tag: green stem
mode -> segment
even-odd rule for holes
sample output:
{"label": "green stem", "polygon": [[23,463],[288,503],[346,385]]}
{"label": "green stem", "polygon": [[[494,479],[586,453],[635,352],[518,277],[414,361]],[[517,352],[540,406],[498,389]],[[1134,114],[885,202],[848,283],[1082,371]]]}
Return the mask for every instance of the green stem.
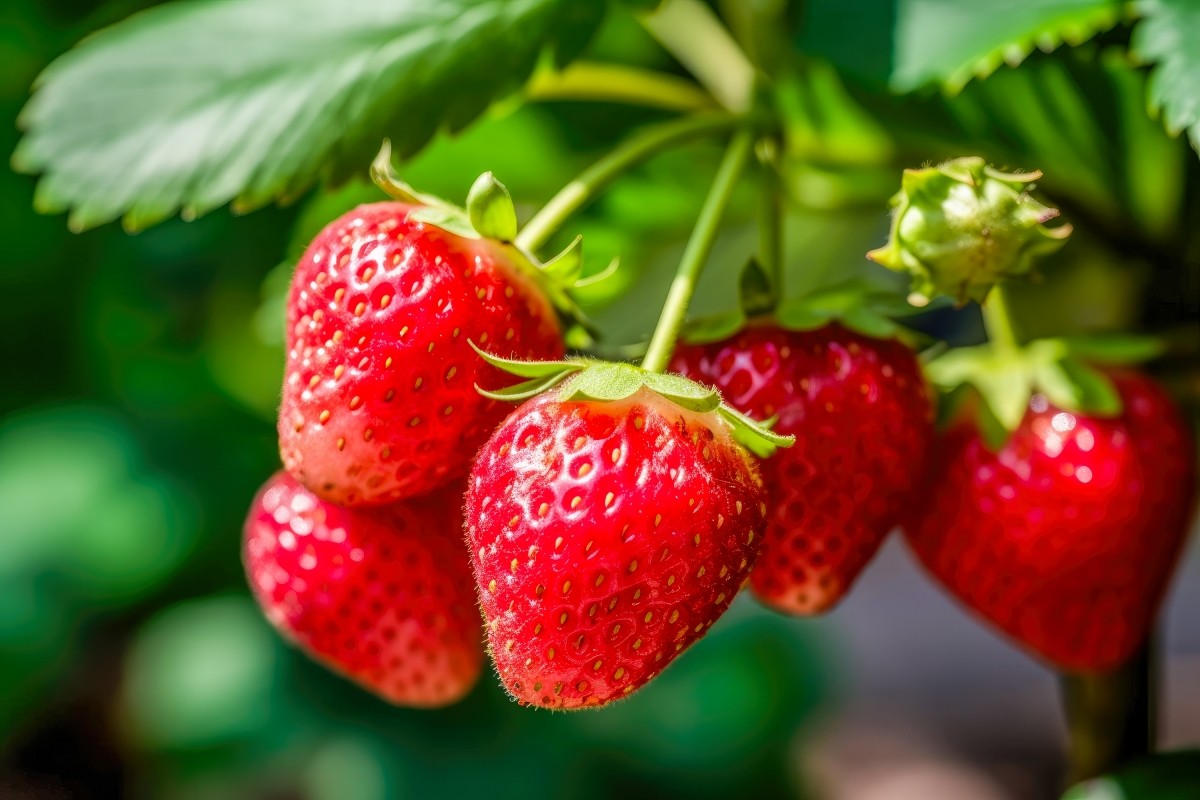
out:
{"label": "green stem", "polygon": [[735,112],[744,112],[750,108],[753,93],[754,71],[752,64],[713,11],[698,0],[665,0],[656,10],[642,17],[642,22],[649,32],[703,84],[724,107]]}
{"label": "green stem", "polygon": [[712,113],[675,120],[646,129],[631,137],[560,190],[525,226],[518,234],[514,243],[526,252],[532,252],[548,240],[565,220],[596,196],[605,186],[625,172],[663,149],[687,139],[730,128],[736,124],[738,117],[723,113]]}
{"label": "green stem", "polygon": [[759,260],[769,280],[772,296],[777,303],[783,296],[783,222],[784,208],[782,191],[774,165],[774,152],[778,145],[776,139],[764,139],[762,145],[772,150],[764,159],[760,169]]}
{"label": "green stem", "polygon": [[1127,761],[1150,752],[1155,748],[1156,718],[1156,701],[1155,660],[1152,645],[1148,644],[1126,664],[1111,673],[1098,675],[1064,674],[1059,678],[1070,743],[1068,784],[1073,784],[1111,771]]}
{"label": "green stem", "polygon": [[526,88],[526,96],[532,101],[566,100],[610,101],[683,112],[701,111],[715,107],[712,97],[691,81],[677,76],[623,65],[589,62],[575,62],[560,71],[545,71],[537,73]]}
{"label": "green stem", "polygon": [[996,349],[1010,352],[1019,349],[1020,344],[1011,315],[1006,294],[1001,284],[993,287],[982,305],[982,312],[985,326],[989,340]]}
{"label": "green stem", "polygon": [[643,369],[654,372],[662,372],[668,363],[686,316],[687,309],[701,271],[706,261],[717,234],[720,220],[748,158],[753,138],[752,131],[742,130],[737,133],[729,144],[684,251],[642,364]]}

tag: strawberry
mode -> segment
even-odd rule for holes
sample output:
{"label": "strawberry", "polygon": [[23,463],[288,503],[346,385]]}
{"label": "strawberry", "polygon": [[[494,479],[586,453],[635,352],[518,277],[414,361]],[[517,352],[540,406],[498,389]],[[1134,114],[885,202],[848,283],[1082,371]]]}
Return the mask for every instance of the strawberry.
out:
{"label": "strawberry", "polygon": [[761,321],[720,342],[678,347],[670,369],[717,387],[731,405],[756,418],[777,417],[776,432],[796,435],[795,446],[777,452],[761,465],[770,511],[763,554],[751,576],[753,591],[765,604],[781,612],[808,615],[827,611],[844,596],[887,534],[899,521],[920,481],[933,433],[930,397],[913,353],[899,341],[870,338],[833,323],[812,331],[791,331]]}
{"label": "strawberry", "polygon": [[561,332],[552,305],[498,242],[467,238],[412,218],[417,206],[389,201],[359,206],[326,227],[310,245],[296,268],[288,303],[288,355],[279,420],[281,454],[287,471],[320,497],[345,505],[381,504],[421,494],[466,473],[472,456],[506,412],[506,406],[475,393],[475,383],[495,384],[501,375],[472,352],[467,340],[505,353],[530,358],[555,358],[562,354]]}
{"label": "strawberry", "polygon": [[1040,394],[1034,394],[1018,427],[997,452],[987,447],[973,416],[963,415],[941,438],[919,518],[906,530],[909,544],[928,571],[968,607],[1028,649],[1067,672],[1107,671],[1125,662],[1146,639],[1184,540],[1194,492],[1194,454],[1187,426],[1163,390],[1146,377],[1128,370],[1108,373],[1124,407],[1115,418],[1063,411]]}
{"label": "strawberry", "polygon": [[[491,653],[504,686],[520,704],[569,709],[601,705],[625,696],[648,682],[705,632],[726,610],[758,556],[765,513],[761,484],[752,461],[733,438],[732,428],[714,409],[719,400],[712,392],[675,376],[635,375],[635,368],[606,365],[625,385],[602,400],[586,399],[587,371],[564,389],[539,395],[518,408],[481,449],[467,485],[467,529]],[[685,385],[680,402],[693,404],[691,411],[649,387]]]}
{"label": "strawberry", "polygon": [[482,648],[469,565],[461,541],[461,491],[446,489],[429,497],[381,508],[347,509],[319,499],[282,471],[266,483],[255,499],[245,525],[244,561],[252,590],[273,625],[310,656],[395,704],[428,708],[452,703],[467,694],[481,672]]}

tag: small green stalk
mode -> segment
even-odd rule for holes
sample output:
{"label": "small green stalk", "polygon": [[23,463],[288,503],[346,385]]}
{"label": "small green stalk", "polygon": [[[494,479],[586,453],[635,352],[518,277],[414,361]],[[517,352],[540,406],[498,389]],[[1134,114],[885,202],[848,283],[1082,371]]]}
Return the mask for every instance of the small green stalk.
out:
{"label": "small green stalk", "polygon": [[1064,674],[1059,679],[1069,738],[1069,785],[1110,772],[1125,762],[1153,751],[1156,743],[1156,661],[1152,644],[1148,644],[1126,664],[1110,673],[1100,675]]}
{"label": "small green stalk", "polygon": [[712,9],[697,0],[665,0],[652,12],[642,17],[642,23],[652,35],[700,81],[725,108],[735,112],[744,112],[750,108],[753,93],[754,67]]}
{"label": "small green stalk", "polygon": [[682,77],[624,65],[580,61],[573,63],[560,71],[543,71],[536,74],[526,88],[525,95],[531,101],[574,100],[615,102],[681,112],[698,112],[716,107],[712,97],[694,82]]}
{"label": "small green stalk", "polygon": [[[784,243],[783,222],[784,210],[783,193],[774,166],[774,156],[778,149],[778,142],[772,138],[760,141],[760,156],[762,163],[760,173],[759,245],[759,262],[769,280],[771,292],[776,300],[783,298],[783,263]],[[761,156],[763,149],[770,149],[765,158]]]}
{"label": "small green stalk", "polygon": [[728,146],[685,249],[642,364],[643,369],[653,372],[662,372],[667,365],[686,317],[686,313],[700,273],[706,261],[716,237],[721,217],[731,197],[734,188],[747,162],[753,139],[752,131],[743,130],[738,132]]}
{"label": "small green stalk", "polygon": [[514,242],[523,251],[532,252],[542,245],[557,231],[564,221],[594,198],[604,187],[633,167],[665,149],[688,139],[729,129],[739,121],[736,116],[723,113],[712,113],[683,118],[648,128],[634,135],[578,176],[555,195],[519,232]]}
{"label": "small green stalk", "polygon": [[997,284],[992,289],[982,305],[982,313],[989,340],[998,351],[1014,353],[1021,347],[1012,318],[1006,294],[1002,285]]}

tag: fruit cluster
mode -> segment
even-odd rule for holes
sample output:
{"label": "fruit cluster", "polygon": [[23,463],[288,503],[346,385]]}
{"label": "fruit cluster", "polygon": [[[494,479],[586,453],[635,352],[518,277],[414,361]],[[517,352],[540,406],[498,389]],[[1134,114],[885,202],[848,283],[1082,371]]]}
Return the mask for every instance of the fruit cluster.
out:
{"label": "fruit cluster", "polygon": [[[567,709],[604,705],[644,686],[708,631],[744,585],[773,610],[796,615],[823,614],[844,597],[890,530],[900,526],[927,570],[974,611],[1047,660],[1069,670],[1103,670],[1119,665],[1144,641],[1183,541],[1194,462],[1184,424],[1160,388],[1132,371],[1110,373],[1124,410],[1104,417],[1057,408],[1041,392],[1028,395],[1015,432],[998,448],[988,444],[973,414],[960,414],[944,434],[935,435],[933,394],[920,363],[907,344],[828,319],[798,330],[762,314],[718,341],[679,345],[666,375],[585,359],[564,359],[563,331],[536,265],[502,241],[454,233],[410,203],[382,202],[357,208],[323,229],[297,264],[288,303],[287,362],[278,428],[284,468],[258,493],[245,526],[244,557],[252,588],[271,622],[309,654],[394,703],[430,707],[458,700],[478,680],[486,646],[503,686],[520,704]],[[506,390],[510,371],[528,380]],[[756,437],[790,448],[753,447]],[[772,433],[751,421],[770,418]],[[503,399],[525,400],[514,411]]]}

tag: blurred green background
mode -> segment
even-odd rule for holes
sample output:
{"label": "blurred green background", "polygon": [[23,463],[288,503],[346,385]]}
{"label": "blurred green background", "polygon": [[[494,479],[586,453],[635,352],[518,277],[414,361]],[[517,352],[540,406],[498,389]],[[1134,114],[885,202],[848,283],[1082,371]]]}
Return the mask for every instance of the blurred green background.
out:
{"label": "blurred green background", "polygon": [[[996,779],[1017,794],[962,793],[961,798],[1048,797],[1061,757],[1049,676],[968,623],[919,580],[894,546],[864,580],[864,598],[824,623],[799,623],[770,615],[744,598],[684,660],[635,698],[600,713],[558,715],[517,709],[488,675],[463,704],[436,713],[392,709],[318,667],[282,643],[260,616],[246,591],[238,551],[243,512],[260,483],[278,467],[274,421],[282,364],[282,301],[292,258],[321,225],[355,203],[380,197],[366,183],[319,189],[295,206],[234,217],[222,209],[195,222],[171,221],[131,237],[113,225],[70,235],[62,217],[38,217],[31,209],[34,180],[0,170],[0,677],[0,798],[94,798],[374,800],[393,797],[859,797],[820,791],[839,757],[805,743],[863,704],[862,685],[940,714],[983,686],[1035,686],[1027,731],[1045,725],[1045,736],[1010,746],[980,733],[975,762],[1018,761],[1024,772]],[[840,19],[789,20],[814,53],[797,79],[780,87],[781,106],[790,113],[785,164],[795,208],[788,223],[789,292],[860,275],[885,284],[894,280],[862,258],[887,232],[886,203],[902,166],[975,151],[1013,166],[1048,170],[1045,188],[1079,230],[1038,287],[1021,291],[1018,312],[1027,333],[1141,327],[1167,335],[1175,345],[1162,373],[1187,403],[1197,398],[1196,156],[1143,113],[1144,76],[1099,42],[1003,70],[952,99],[931,93],[896,99],[844,55],[861,47]],[[619,278],[584,300],[612,343],[632,343],[647,334],[715,163],[717,145],[696,144],[655,160],[622,181],[568,231],[583,234],[589,272],[621,255]],[[621,106],[561,103],[500,106],[457,138],[441,137],[401,170],[420,189],[460,200],[478,173],[491,169],[508,185],[527,214],[631,127],[662,115]],[[9,0],[0,11],[0,118],[14,121],[39,70],[78,39],[146,3]],[[698,313],[728,310],[737,271],[755,243],[753,194],[747,186],[719,243],[696,305]],[[613,14],[587,55],[683,73],[628,16]],[[921,326],[955,342],[981,335],[971,310],[930,314]],[[939,640],[888,641],[888,605],[916,632],[947,619]],[[932,692],[960,648],[962,681]],[[1200,631],[1180,637],[1195,682]],[[12,152],[19,134],[12,124],[0,126],[0,150]],[[999,730],[981,709],[971,731]],[[1194,558],[1182,591],[1197,595]]]}

